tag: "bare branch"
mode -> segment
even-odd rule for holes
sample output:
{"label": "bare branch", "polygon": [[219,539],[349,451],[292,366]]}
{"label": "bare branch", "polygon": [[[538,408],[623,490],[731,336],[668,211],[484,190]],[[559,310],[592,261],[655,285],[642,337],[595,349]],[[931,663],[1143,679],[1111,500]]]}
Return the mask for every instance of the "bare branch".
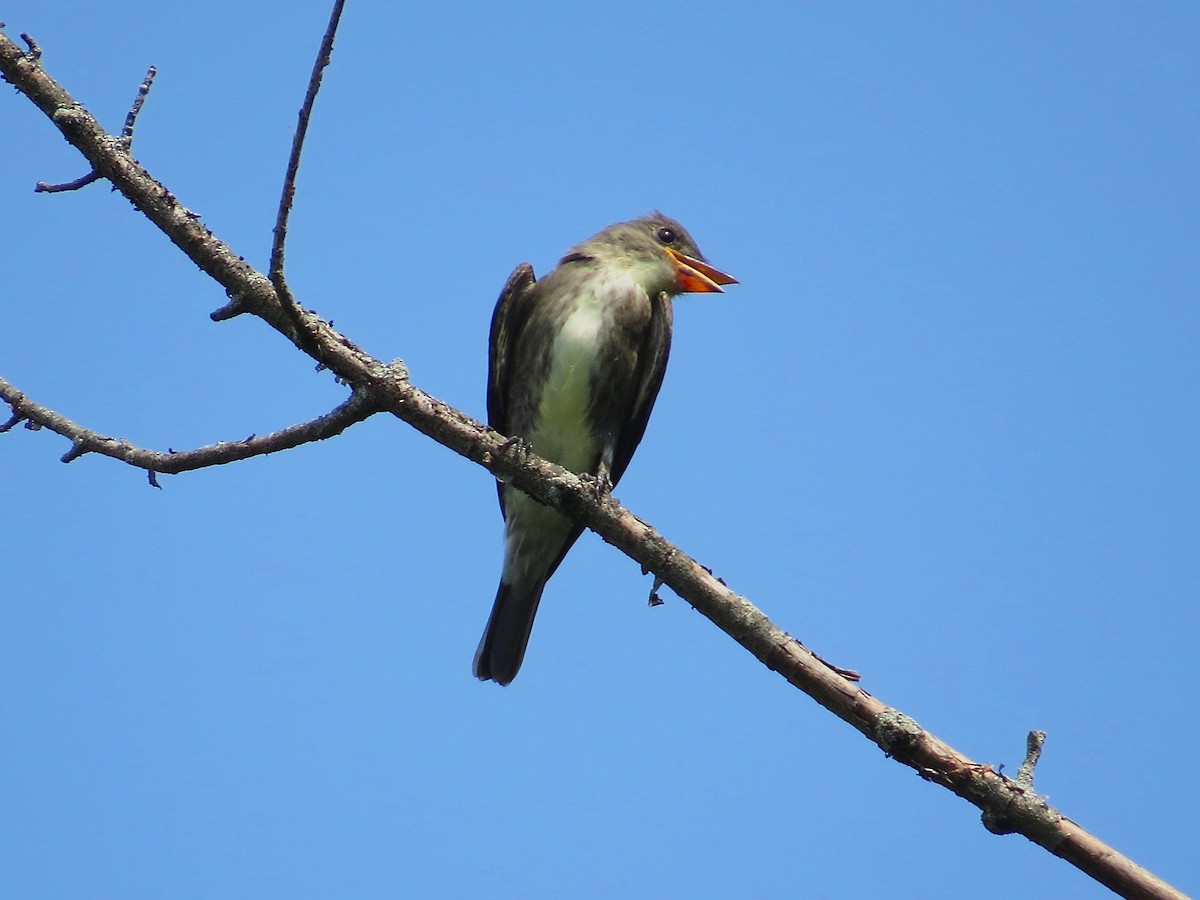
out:
{"label": "bare branch", "polygon": [[[135,122],[156,74],[156,67],[150,66],[131,107],[127,114],[120,138],[126,151],[130,150],[132,144]],[[101,175],[94,167],[90,172],[72,181],[58,184],[39,182],[35,185],[35,192],[53,193],[77,190],[101,179]],[[40,47],[32,59],[37,60],[40,56]],[[32,47],[36,47],[28,37],[23,35]]]}
{"label": "bare branch", "polygon": [[0,428],[0,432],[8,431],[20,421],[46,428],[71,440],[72,447],[62,458],[62,462],[69,463],[87,453],[98,453],[149,471],[151,485],[159,487],[155,474],[173,474],[228,463],[284,450],[331,437],[380,411],[363,393],[357,392],[329,413],[309,422],[295,425],[262,437],[252,435],[244,440],[220,443],[192,450],[178,452],[171,450],[165,453],[140,448],[125,440],[102,435],[78,424],[56,412],[32,401],[7,380],[0,378],[0,396],[13,410],[13,416]]}
{"label": "bare branch", "polygon": [[1068,861],[1104,885],[1126,897],[1184,898],[1183,894],[1092,836],[1022,785],[965,756],[845,678],[777,626],[747,600],[609,496],[597,497],[594,483],[526,452],[515,452],[513,442],[412,385],[401,362],[385,366],[312,314],[300,310],[299,322],[313,342],[298,340],[296,324],[283,311],[275,287],[205,228],[113,138],[32,59],[0,32],[0,73],[44,111],[72,144],[200,267],[225,288],[233,301],[212,315],[217,320],[245,311],[256,313],[355,390],[369,408],[387,410],[426,435],[594,531],[652,573],[767,666],[868,737],[890,757],[1013,826],[1013,830]]}
{"label": "bare branch", "polygon": [[294,134],[273,234],[273,242],[268,273],[270,280],[277,292],[283,312],[292,320],[298,335],[304,335],[301,311],[286,282],[284,271],[284,259],[288,222],[295,194],[295,183],[303,147],[315,100],[321,84],[324,70],[331,62],[333,43],[344,5],[344,0],[336,0],[311,73],[304,101],[298,115],[298,125]]}

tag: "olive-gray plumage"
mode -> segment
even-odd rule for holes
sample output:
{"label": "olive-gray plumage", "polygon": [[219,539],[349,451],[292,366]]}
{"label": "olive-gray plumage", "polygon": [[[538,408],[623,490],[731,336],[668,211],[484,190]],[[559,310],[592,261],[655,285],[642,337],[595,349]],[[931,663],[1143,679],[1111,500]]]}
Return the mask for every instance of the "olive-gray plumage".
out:
{"label": "olive-gray plumage", "polygon": [[[535,453],[576,473],[594,475],[614,486],[619,481],[644,433],[667,366],[672,330],[672,298],[683,291],[717,291],[734,279],[706,265],[689,233],[676,221],[659,213],[611,226],[571,249],[548,275],[538,282],[528,264],[516,268],[498,299],[491,325],[487,401],[490,426],[506,436],[523,438]],[[510,486],[497,484],[505,524],[505,556],[503,572],[489,621],[474,659],[475,676],[508,685],[520,668],[544,586],[582,531],[582,527]]]}

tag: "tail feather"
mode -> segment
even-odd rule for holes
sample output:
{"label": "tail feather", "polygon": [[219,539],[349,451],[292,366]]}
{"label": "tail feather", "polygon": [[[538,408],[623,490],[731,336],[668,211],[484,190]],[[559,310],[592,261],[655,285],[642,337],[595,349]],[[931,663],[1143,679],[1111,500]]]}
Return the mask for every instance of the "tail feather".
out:
{"label": "tail feather", "polygon": [[503,685],[509,684],[516,676],[521,666],[545,583],[543,579],[531,585],[512,585],[501,581],[487,625],[473,661],[473,674],[481,680],[491,680]]}

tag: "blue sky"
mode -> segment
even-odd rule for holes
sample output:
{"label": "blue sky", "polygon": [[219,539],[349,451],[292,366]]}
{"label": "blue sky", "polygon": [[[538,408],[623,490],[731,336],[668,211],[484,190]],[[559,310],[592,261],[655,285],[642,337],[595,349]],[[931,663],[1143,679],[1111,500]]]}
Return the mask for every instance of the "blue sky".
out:
{"label": "blue sky", "polygon": [[[905,4],[442,4],[426,9],[350,3],[303,162],[288,258],[292,289],[373,355],[405,359],[418,386],[482,418],[488,316],[509,270],[524,259],[544,273],[565,249],[607,224],[659,208],[684,221],[713,262],[743,281],[724,296],[680,299],[671,367],[646,438],[617,495],[826,658],[864,673],[864,687],[976,759],[1016,769],[1030,728],[1049,732],[1036,786],[1071,818],[1188,892],[1195,892],[1196,720],[1200,413],[1199,10],[1185,3]],[[1107,892],[1022,838],[987,835],[972,807],[918,779],[759,665],[674,596],[647,610],[649,578],[592,534],[584,537],[549,586],[523,672],[507,690],[473,681],[468,668],[500,571],[500,519],[488,474],[382,416],[328,443],[148,484],[142,472],[93,456],[62,466],[63,439],[19,429],[0,438],[6,504],[0,659],[3,780],[0,893],[21,898],[286,897],[1108,897]],[[103,184],[74,195],[34,195],[33,183],[81,175],[82,161],[26,99],[0,91],[4,377],[84,425],[160,450],[261,434],[327,412],[346,392],[260,322],[209,322],[223,293]],[[7,4],[8,33],[33,33],[49,70],[115,132],[148,64],[160,72],[139,124],[134,154],[242,255],[263,268],[292,126],[328,9],[313,3],[38,3]]]}

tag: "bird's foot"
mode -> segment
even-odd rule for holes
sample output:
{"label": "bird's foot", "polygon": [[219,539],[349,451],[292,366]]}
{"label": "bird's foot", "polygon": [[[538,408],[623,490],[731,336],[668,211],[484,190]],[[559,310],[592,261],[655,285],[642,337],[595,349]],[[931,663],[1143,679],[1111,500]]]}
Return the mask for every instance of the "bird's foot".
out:
{"label": "bird's foot", "polygon": [[506,453],[510,451],[519,456],[528,456],[532,451],[532,445],[524,437],[518,436],[513,436],[504,441],[498,449],[498,453]]}
{"label": "bird's foot", "polygon": [[602,468],[598,473],[585,473],[580,475],[581,480],[585,481],[592,489],[594,494],[594,498],[599,502],[612,492],[613,484],[609,475],[607,469]]}
{"label": "bird's foot", "polygon": [[[661,577],[656,575],[648,598],[648,606],[653,608],[664,604],[665,602],[658,593],[658,589],[666,584]],[[647,570],[643,569],[645,575]]]}

